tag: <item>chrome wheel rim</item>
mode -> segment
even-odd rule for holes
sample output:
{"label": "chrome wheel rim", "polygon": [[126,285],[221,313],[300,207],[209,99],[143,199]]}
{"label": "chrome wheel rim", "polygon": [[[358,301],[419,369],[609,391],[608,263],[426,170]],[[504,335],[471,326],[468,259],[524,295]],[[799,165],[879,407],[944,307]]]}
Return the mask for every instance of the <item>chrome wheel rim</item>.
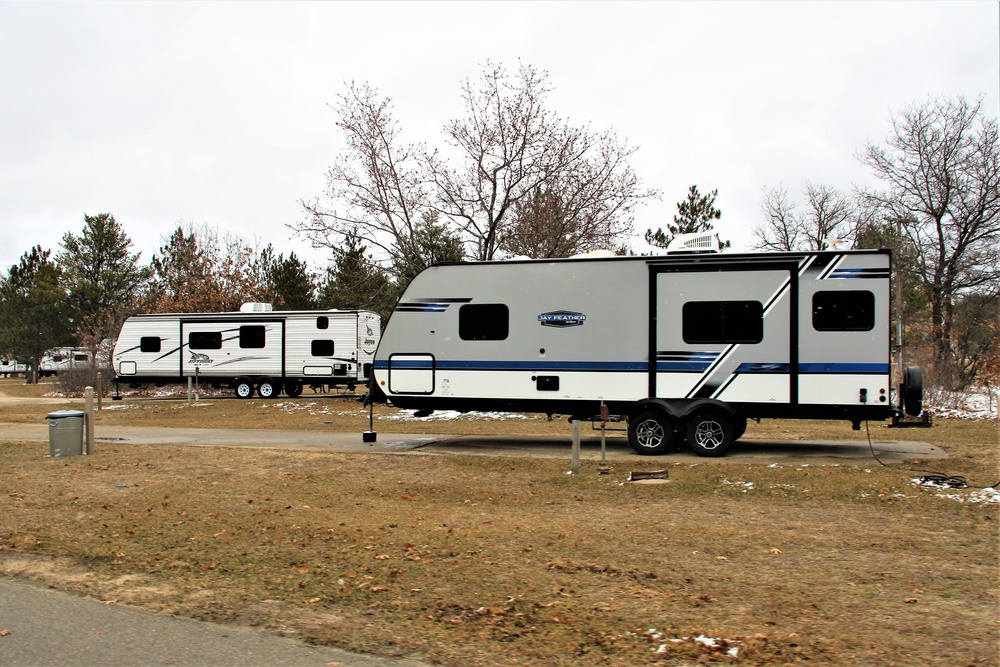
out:
{"label": "chrome wheel rim", "polygon": [[698,446],[706,450],[713,450],[723,445],[724,441],[725,435],[722,425],[715,421],[706,420],[699,423],[694,434],[694,438]]}

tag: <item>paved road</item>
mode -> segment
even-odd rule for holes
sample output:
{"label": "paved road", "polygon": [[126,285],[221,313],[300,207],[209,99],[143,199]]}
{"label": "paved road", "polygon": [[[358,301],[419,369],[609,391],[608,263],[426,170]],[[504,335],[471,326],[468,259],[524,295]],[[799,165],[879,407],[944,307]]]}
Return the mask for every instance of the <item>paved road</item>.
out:
{"label": "paved road", "polygon": [[359,655],[267,634],[250,628],[219,625],[166,616],[78,597],[13,578],[0,577],[0,667],[94,667],[100,665],[112,667],[168,666],[179,667],[322,667],[334,664],[344,667],[427,667],[417,661],[382,659]]}

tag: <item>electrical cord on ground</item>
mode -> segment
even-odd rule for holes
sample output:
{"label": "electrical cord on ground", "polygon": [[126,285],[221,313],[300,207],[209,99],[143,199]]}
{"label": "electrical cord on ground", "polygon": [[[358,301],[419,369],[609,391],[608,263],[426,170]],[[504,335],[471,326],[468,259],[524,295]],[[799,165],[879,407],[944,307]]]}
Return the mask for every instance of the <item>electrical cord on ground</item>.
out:
{"label": "electrical cord on ground", "polygon": [[867,438],[870,451],[874,459],[880,464],[885,467],[890,467],[878,457],[874,449],[870,431],[869,423],[866,418],[865,425]]}
{"label": "electrical cord on ground", "polygon": [[[970,485],[966,477],[959,475],[950,475],[939,471],[917,470],[911,472],[925,473],[916,479],[921,486],[961,489],[967,488],[982,489],[991,488],[995,489],[1000,487],[1000,480],[993,484],[988,486],[980,486]],[[885,467],[890,467],[878,457],[874,449],[868,420],[865,420],[866,433],[871,454],[878,463]]]}

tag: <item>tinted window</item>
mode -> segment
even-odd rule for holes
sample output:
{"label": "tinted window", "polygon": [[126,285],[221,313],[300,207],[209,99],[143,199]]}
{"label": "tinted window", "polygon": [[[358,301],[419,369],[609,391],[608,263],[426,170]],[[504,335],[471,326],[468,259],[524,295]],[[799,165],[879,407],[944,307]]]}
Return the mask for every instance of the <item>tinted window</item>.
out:
{"label": "tinted window", "polygon": [[761,342],[763,338],[763,305],[757,301],[713,301],[709,302],[689,302],[684,304],[682,311],[682,333],[684,342],[691,344],[731,344],[738,343],[753,344]]}
{"label": "tinted window", "polygon": [[265,326],[241,326],[239,329],[239,341],[240,348],[265,348]]}
{"label": "tinted window", "polygon": [[317,329],[327,329],[329,325],[329,320],[327,316],[318,316],[316,322]]}
{"label": "tinted window", "polygon": [[158,337],[140,337],[140,351],[145,352],[156,353],[161,351],[161,339]]}
{"label": "tinted window", "polygon": [[459,335],[462,340],[504,340],[508,337],[509,327],[509,308],[503,304],[468,304],[461,306],[459,313]]}
{"label": "tinted window", "polygon": [[311,344],[311,350],[312,356],[333,356],[334,352],[334,340],[313,340]]}
{"label": "tinted window", "polygon": [[825,291],[814,293],[813,298],[812,320],[814,329],[818,331],[869,331],[874,328],[875,318],[875,302],[874,293],[867,291]]}
{"label": "tinted window", "polygon": [[222,345],[222,336],[221,332],[191,332],[189,335],[189,349],[221,349]]}

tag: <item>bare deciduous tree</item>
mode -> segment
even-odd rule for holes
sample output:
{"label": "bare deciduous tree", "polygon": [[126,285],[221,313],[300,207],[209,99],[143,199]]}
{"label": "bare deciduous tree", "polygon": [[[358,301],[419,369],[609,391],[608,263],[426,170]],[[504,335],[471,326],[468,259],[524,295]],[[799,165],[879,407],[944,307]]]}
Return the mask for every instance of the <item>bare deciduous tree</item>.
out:
{"label": "bare deciduous tree", "polygon": [[586,127],[575,127],[543,106],[549,87],[546,73],[529,66],[521,66],[514,77],[500,65],[486,63],[480,82],[464,81],[462,92],[466,117],[450,121],[445,128],[446,140],[455,153],[455,167],[437,152],[426,155],[427,171],[436,191],[439,211],[459,224],[477,259],[490,260],[511,243],[522,248],[529,242],[524,228],[515,231],[514,208],[542,189],[560,200],[562,213],[558,221],[578,243],[574,251],[591,244],[609,245],[631,225],[630,211],[636,202],[655,193],[643,190],[627,159],[637,150],[618,140],[614,133],[595,134]]}
{"label": "bare deciduous tree", "polygon": [[751,247],[758,250],[790,251],[795,250],[821,250],[826,248],[826,240],[838,239],[854,241],[859,230],[868,218],[866,211],[850,198],[833,187],[807,182],[804,192],[806,211],[800,212],[797,203],[790,200],[786,188],[767,189],[761,207],[766,220],[752,229],[753,242]]}
{"label": "bare deciduous tree", "polygon": [[292,229],[310,240],[314,247],[340,248],[347,236],[353,236],[382,256],[387,266],[410,264],[417,251],[413,244],[421,214],[429,208],[418,156],[420,147],[401,144],[399,123],[393,118],[391,98],[383,98],[370,86],[351,83],[334,108],[347,146],[327,173],[327,196],[333,207],[327,206],[317,199],[301,202],[307,213],[307,219],[291,225]]}
{"label": "bare deciduous tree", "polygon": [[918,250],[916,273],[931,305],[932,328],[938,376],[958,386],[962,383],[961,360],[957,359],[953,338],[956,299],[967,293],[996,296],[1000,277],[996,256],[1000,235],[1000,148],[997,119],[984,117],[980,100],[972,104],[963,98],[940,98],[909,106],[892,117],[892,130],[884,145],[869,144],[859,157],[885,184],[886,190],[860,192],[866,201],[881,210],[887,219],[900,220],[903,237]]}

